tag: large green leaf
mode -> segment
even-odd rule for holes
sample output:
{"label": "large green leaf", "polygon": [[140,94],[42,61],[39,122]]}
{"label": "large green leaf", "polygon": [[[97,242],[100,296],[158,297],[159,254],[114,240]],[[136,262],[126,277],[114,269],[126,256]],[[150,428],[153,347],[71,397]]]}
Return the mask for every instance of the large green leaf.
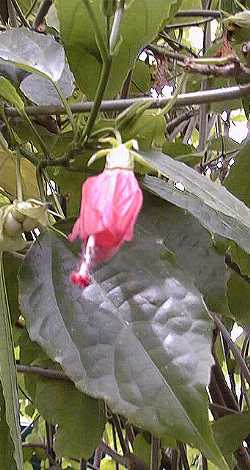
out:
{"label": "large green leaf", "polygon": [[21,441],[19,419],[18,397],[17,388],[16,374],[12,335],[10,315],[5,284],[2,256],[1,254],[0,263],[0,332],[1,344],[0,367],[0,382],[2,386],[3,396],[5,403],[6,422],[8,427],[13,446],[12,453],[9,448],[6,452],[15,460],[17,470],[23,470],[23,463]]}
{"label": "large green leaf", "polygon": [[[72,0],[68,3],[63,0],[56,0],[56,4],[60,25],[60,29],[71,69],[81,90],[90,98],[94,98],[100,76],[102,63],[95,37],[95,30],[82,0]],[[112,69],[106,93],[106,97],[114,97],[120,90],[129,70],[134,67],[134,62],[141,48],[150,42],[156,35],[164,19],[168,17],[170,10],[171,4],[175,4],[176,0],[171,0],[167,2],[164,0],[155,0],[153,9],[151,0],[135,0],[128,2],[123,17],[121,27],[121,33],[122,41],[119,51],[114,57]],[[96,16],[97,21],[105,39],[106,37],[106,19],[102,13],[101,2],[98,0],[92,0],[91,5]]]}
{"label": "large green leaf", "polygon": [[173,159],[166,155],[159,152],[152,152],[148,153],[142,153],[143,159],[169,179],[169,181],[153,177],[147,176],[144,179],[144,187],[164,199],[174,204],[187,210],[200,221],[202,225],[212,232],[233,240],[248,252],[250,253],[250,240],[249,236],[250,224],[250,209],[247,207],[222,186],[213,182],[209,179],[186,165]]}
{"label": "large green leaf", "polygon": [[6,416],[5,403],[3,395],[2,387],[0,383],[0,455],[1,465],[3,469],[13,470],[17,470],[17,466],[13,458],[13,450],[14,452],[13,443],[10,435],[10,431],[6,420]]}
{"label": "large green leaf", "polygon": [[139,426],[161,436],[167,433],[178,439],[191,443],[202,450],[221,470],[227,468],[213,440],[208,420],[207,400],[205,388],[209,381],[210,367],[212,363],[210,348],[212,326],[200,294],[190,281],[188,276],[160,257],[165,251],[164,245],[148,234],[145,228],[139,226],[135,241],[125,247],[107,264],[100,267],[94,275],[95,281],[83,292],[69,283],[69,275],[77,261],[62,240],[50,234],[43,234],[30,250],[23,265],[20,278],[21,306],[26,318],[30,337],[44,348],[50,357],[58,362],[79,389],[92,396],[104,399],[113,411],[120,413]]}

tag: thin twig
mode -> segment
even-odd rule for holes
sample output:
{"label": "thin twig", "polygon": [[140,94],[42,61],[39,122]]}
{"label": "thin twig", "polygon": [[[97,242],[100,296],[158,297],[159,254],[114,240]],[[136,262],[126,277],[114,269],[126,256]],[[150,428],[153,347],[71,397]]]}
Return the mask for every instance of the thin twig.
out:
{"label": "thin twig", "polygon": [[44,19],[48,12],[52,4],[53,0],[44,0],[41,5],[38,12],[34,22],[34,28],[36,31],[38,27],[43,23]]}
{"label": "thin twig", "polygon": [[17,364],[17,372],[24,374],[29,374],[42,376],[42,377],[54,380],[60,380],[68,382],[72,382],[71,381],[64,372],[57,370],[49,369],[45,369],[41,367],[25,365]]}
{"label": "thin twig", "polygon": [[108,446],[108,445],[104,442],[101,443],[101,448],[104,453],[109,456],[117,463],[124,466],[127,466],[127,459],[126,457],[119,454]]}
{"label": "thin twig", "polygon": [[203,9],[199,10],[182,10],[178,11],[175,15],[175,17],[201,17],[205,18],[206,17],[221,18],[222,16],[222,14],[220,10],[212,10],[206,9]]}
{"label": "thin twig", "polygon": [[204,24],[206,24],[214,19],[211,15],[210,17],[199,20],[189,22],[181,23],[177,23],[166,25],[164,29],[165,31],[169,31],[175,29],[185,28],[190,27],[195,27]]}
{"label": "thin twig", "polygon": [[[239,98],[250,95],[250,84],[245,85],[229,87],[218,89],[214,89],[189,93],[180,94],[176,100],[175,107],[185,106],[206,103],[214,103]],[[147,98],[139,98],[119,100],[103,100],[99,108],[99,111],[107,112],[120,111],[124,110],[128,108],[139,101],[140,103],[147,102],[151,103],[150,109],[159,109],[164,107],[169,102],[170,98],[159,98],[155,99],[146,97]],[[28,115],[63,115],[67,113],[64,107],[59,105],[43,105],[39,106],[26,106],[25,110]],[[85,102],[71,105],[71,110],[73,114],[90,112],[93,108],[95,102]],[[20,115],[15,108],[6,106],[5,111],[6,116],[16,117]]]}

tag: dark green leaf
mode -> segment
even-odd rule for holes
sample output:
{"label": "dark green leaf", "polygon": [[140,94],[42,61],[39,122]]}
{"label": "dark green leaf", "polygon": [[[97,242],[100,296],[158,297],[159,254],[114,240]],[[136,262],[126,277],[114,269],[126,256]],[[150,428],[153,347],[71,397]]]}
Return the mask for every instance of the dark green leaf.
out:
{"label": "dark green leaf", "polygon": [[0,263],[0,330],[1,346],[0,369],[0,382],[2,385],[3,395],[5,402],[5,406],[6,422],[9,428],[11,439],[13,443],[13,450],[12,454],[18,470],[23,470],[23,463],[21,441],[20,433],[18,400],[16,375],[15,362],[13,348],[12,332],[10,315],[6,290],[3,266],[2,256],[1,254]]}
{"label": "dark green leaf", "polygon": [[31,339],[41,345],[51,357],[59,363],[78,388],[92,396],[105,399],[112,410],[123,415],[136,424],[159,435],[169,434],[177,438],[191,443],[202,450],[221,470],[227,468],[212,438],[209,425],[205,387],[208,383],[211,363],[210,345],[212,325],[208,319],[206,308],[199,293],[185,274],[159,258],[165,248],[144,230],[139,226],[135,242],[125,247],[107,264],[99,268],[91,285],[83,291],[69,284],[69,275],[77,261],[63,241],[49,234],[43,234],[28,253],[21,274],[20,282],[22,310],[25,314]]}
{"label": "dark green leaf", "polygon": [[144,203],[145,209],[141,215],[140,220],[144,227],[157,239],[161,238],[168,252],[163,254],[163,257],[169,259],[169,254],[173,253],[175,263],[191,276],[192,281],[203,295],[206,303],[210,310],[227,315],[230,314],[227,303],[226,292],[226,284],[228,277],[226,266],[224,260],[224,252],[220,254],[213,244],[210,233],[200,225],[200,224],[193,216],[171,204],[167,204],[159,198],[154,197],[148,194],[144,194]]}
{"label": "dark green leaf", "polygon": [[[187,210],[199,220],[202,225],[211,231],[222,236],[233,240],[250,253],[250,240],[249,236],[250,224],[250,210],[240,201],[222,186],[213,182],[206,177],[181,162],[174,160],[166,155],[159,152],[142,153],[143,158],[154,168],[160,172],[170,180],[167,182],[162,179],[146,176],[144,180],[144,187],[164,199],[174,204]],[[177,189],[179,184],[180,189]]]}

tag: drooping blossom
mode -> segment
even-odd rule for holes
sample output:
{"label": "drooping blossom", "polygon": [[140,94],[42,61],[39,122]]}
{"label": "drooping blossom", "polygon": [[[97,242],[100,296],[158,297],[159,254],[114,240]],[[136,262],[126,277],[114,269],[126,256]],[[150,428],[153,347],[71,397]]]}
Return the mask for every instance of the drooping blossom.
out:
{"label": "drooping blossom", "polygon": [[133,171],[133,161],[129,151],[124,145],[121,145],[111,150],[107,157],[105,169],[101,174],[88,178],[82,187],[82,196],[80,214],[69,237],[70,242],[78,238],[82,240],[84,254],[79,269],[71,274],[71,282],[85,288],[90,282],[90,276],[89,271],[96,263],[106,261],[114,255],[124,243],[133,239],[134,228],[136,220],[142,205],[143,195]]}

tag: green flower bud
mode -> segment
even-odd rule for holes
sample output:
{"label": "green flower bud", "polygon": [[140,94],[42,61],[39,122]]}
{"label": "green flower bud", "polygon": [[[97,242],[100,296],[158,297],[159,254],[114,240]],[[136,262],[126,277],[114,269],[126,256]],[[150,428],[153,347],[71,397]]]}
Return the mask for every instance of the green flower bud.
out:
{"label": "green flower bud", "polygon": [[23,231],[21,223],[13,216],[12,211],[13,206],[11,204],[0,207],[0,251],[15,251],[22,250],[26,246],[26,242],[23,237],[22,233]]}
{"label": "green flower bud", "polygon": [[30,231],[41,225],[47,225],[48,219],[47,209],[46,205],[40,203],[33,200],[29,200],[25,201],[15,201],[11,204],[0,207],[0,251],[15,251],[22,250],[27,245],[22,233]]}

